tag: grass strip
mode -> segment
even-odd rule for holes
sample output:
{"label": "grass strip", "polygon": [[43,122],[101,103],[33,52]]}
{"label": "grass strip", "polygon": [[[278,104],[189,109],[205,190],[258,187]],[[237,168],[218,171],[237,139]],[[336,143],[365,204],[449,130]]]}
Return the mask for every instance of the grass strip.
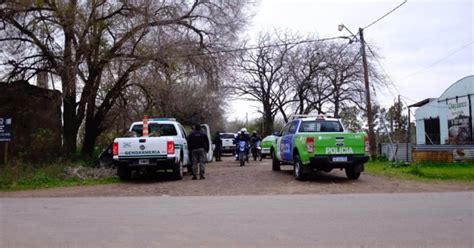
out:
{"label": "grass strip", "polygon": [[367,172],[396,178],[414,180],[420,180],[427,181],[432,180],[453,181],[474,183],[474,163],[461,162],[451,163],[433,163],[429,162],[415,163],[407,164],[409,163],[395,163],[387,161],[372,161],[367,163],[365,168]]}

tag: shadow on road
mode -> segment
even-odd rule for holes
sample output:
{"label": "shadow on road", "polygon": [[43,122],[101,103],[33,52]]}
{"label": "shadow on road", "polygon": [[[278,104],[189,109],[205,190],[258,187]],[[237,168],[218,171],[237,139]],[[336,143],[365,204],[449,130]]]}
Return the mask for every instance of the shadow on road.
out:
{"label": "shadow on road", "polygon": [[[132,173],[132,179],[131,179],[127,181],[122,181],[122,183],[139,184],[151,184],[163,182],[166,182],[179,181],[174,178],[172,173],[170,172],[142,172],[136,171]],[[185,170],[183,179],[184,178],[188,177],[189,175]]]}
{"label": "shadow on road", "polygon": [[[330,172],[315,172],[306,176],[305,182],[309,182],[327,184],[333,183],[342,184],[348,184],[357,182],[361,180],[362,179],[356,180],[349,179],[345,176],[344,171],[336,170],[334,170]],[[283,173],[288,176],[293,178],[295,181],[293,174],[293,170],[291,169],[287,169],[275,173]],[[361,178],[364,176],[362,173]]]}

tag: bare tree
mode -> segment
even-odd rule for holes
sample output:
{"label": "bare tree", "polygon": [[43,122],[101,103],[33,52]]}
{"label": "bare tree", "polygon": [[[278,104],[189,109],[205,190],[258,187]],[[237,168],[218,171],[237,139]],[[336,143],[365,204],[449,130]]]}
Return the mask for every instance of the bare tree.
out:
{"label": "bare tree", "polygon": [[323,107],[328,100],[331,94],[330,87],[331,85],[325,80],[324,71],[326,67],[326,63],[323,56],[325,52],[325,44],[322,42],[310,43],[302,44],[294,48],[290,53],[288,67],[290,77],[289,81],[292,89],[294,102],[294,112],[298,114],[307,114],[315,110],[319,113],[323,113]]}
{"label": "bare tree", "polygon": [[[293,101],[290,95],[290,86],[288,83],[288,75],[286,72],[288,53],[292,46],[270,33],[261,33],[258,39],[258,49],[245,51],[242,55],[237,67],[240,71],[239,76],[229,87],[240,96],[252,101],[258,102],[262,104],[262,111],[264,122],[263,134],[267,135],[272,133],[274,120],[279,111],[282,113],[284,118],[287,118],[284,110],[286,105]],[[281,44],[276,46],[275,44]]]}
{"label": "bare tree", "polygon": [[329,99],[328,99],[331,104],[331,111],[335,117],[339,117],[341,108],[345,105],[356,105],[361,108],[365,91],[363,80],[364,76],[361,57],[357,50],[354,50],[353,46],[345,43],[334,42],[329,44],[325,53],[325,58],[327,63],[327,67],[325,70],[325,77],[329,84],[331,89],[331,93]]}
{"label": "bare tree", "polygon": [[[103,1],[97,0],[89,1],[73,0],[56,2],[57,1],[10,1],[6,3],[0,3],[0,44],[8,44],[8,54],[4,65],[10,68],[6,76],[11,79],[19,77],[27,79],[34,77],[38,72],[47,71],[60,77],[63,96],[63,134],[66,154],[76,151],[76,140],[79,127],[85,119],[85,135],[83,153],[90,154],[97,137],[103,129],[105,117],[125,91],[132,86],[128,83],[132,73],[147,64],[151,60],[159,60],[171,55],[185,56],[190,52],[202,52],[208,50],[217,50],[236,38],[236,33],[247,18],[242,12],[246,5],[241,1],[215,1],[196,0],[191,2],[183,1]],[[108,70],[110,75],[107,81],[102,80]],[[103,95],[99,98],[99,88]]]}

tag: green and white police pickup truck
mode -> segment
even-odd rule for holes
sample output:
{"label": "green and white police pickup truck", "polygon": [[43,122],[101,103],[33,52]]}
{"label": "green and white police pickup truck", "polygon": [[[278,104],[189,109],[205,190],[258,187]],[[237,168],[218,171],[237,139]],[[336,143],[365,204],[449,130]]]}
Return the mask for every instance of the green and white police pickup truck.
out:
{"label": "green and white police pickup truck", "polygon": [[[183,167],[187,166],[189,173],[191,162],[187,141],[187,134],[184,127],[173,118],[150,118],[147,123],[150,136],[143,136],[143,122],[141,121],[132,123],[128,132],[134,133],[136,137],[122,137],[114,139],[113,148],[113,162],[116,167],[119,178],[123,180],[127,180],[131,178],[131,171],[145,169],[149,171],[162,170],[172,170],[175,179],[179,180],[183,178]],[[201,124],[202,131],[207,133],[210,142],[210,131],[208,124]],[[207,155],[207,160],[212,162],[212,148]]]}
{"label": "green and white police pickup truck", "polygon": [[297,180],[304,180],[307,175],[315,171],[323,171],[328,172],[335,168],[344,169],[349,179],[358,179],[361,173],[364,169],[364,165],[368,160],[368,139],[365,133],[352,133],[345,131],[340,119],[328,118],[321,116],[297,115],[290,119],[290,120],[278,135],[277,139],[272,148],[272,170],[279,171],[281,165],[290,165],[294,166],[294,175]]}

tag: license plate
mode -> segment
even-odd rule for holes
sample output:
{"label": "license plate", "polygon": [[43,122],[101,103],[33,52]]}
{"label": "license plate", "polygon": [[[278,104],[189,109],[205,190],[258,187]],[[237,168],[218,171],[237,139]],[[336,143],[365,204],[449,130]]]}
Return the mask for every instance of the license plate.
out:
{"label": "license plate", "polygon": [[139,161],[139,165],[145,165],[149,164],[149,159],[139,159],[138,163]]}
{"label": "license plate", "polygon": [[332,160],[334,162],[347,162],[347,157],[343,156],[339,156],[337,157],[333,157]]}

